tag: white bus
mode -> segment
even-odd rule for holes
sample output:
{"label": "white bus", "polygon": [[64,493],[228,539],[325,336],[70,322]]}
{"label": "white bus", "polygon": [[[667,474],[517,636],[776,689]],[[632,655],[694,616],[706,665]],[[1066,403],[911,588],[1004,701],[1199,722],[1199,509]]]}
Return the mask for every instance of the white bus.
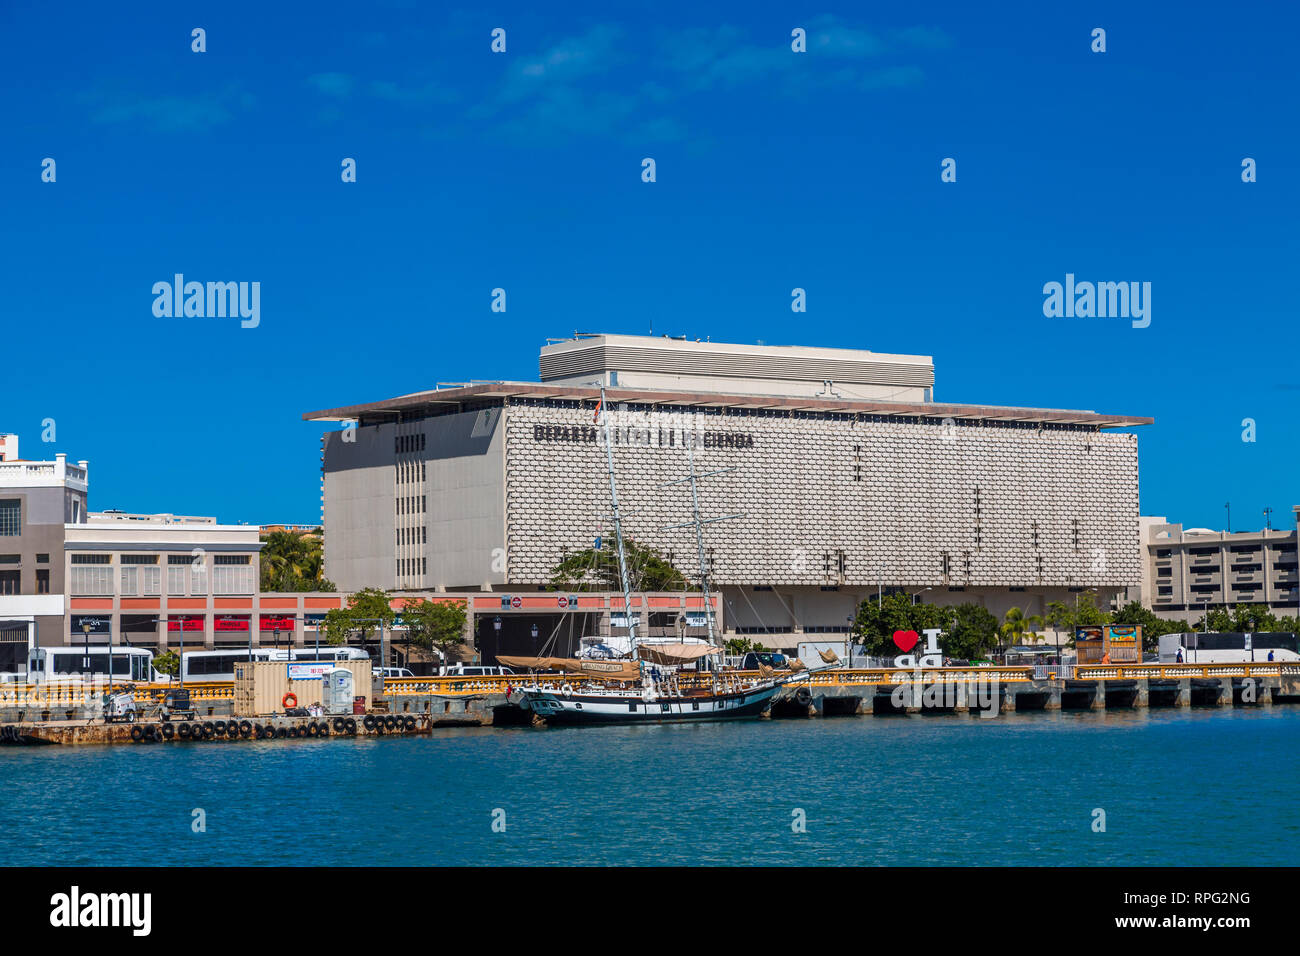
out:
{"label": "white bus", "polygon": [[[250,649],[244,648],[185,652],[182,657],[182,674],[185,683],[222,682],[234,682],[234,668],[236,663],[250,660]],[[369,660],[369,655],[361,648],[328,646],[321,648],[318,655],[314,648],[252,648],[251,659],[255,661],[294,661],[298,662],[356,660]]]}
{"label": "white bus", "polygon": [[111,650],[102,644],[90,647],[88,656],[84,648],[33,648],[28,653],[28,682],[33,683],[80,681],[89,673],[91,681],[104,681],[108,679],[110,655],[112,660],[112,676],[113,680],[148,682],[166,681],[167,677],[153,669],[153,653],[148,649],[114,645]]}

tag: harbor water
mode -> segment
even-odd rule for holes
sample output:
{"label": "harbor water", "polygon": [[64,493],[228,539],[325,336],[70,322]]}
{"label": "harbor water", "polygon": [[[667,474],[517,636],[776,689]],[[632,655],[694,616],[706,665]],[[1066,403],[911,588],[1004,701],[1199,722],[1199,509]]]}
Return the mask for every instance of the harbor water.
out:
{"label": "harbor water", "polygon": [[1293,790],[1300,775],[1300,706],[1265,709],[1231,708],[1025,714],[989,719],[961,715],[757,721],[671,726],[435,730],[431,737],[78,747],[0,749],[0,827],[5,865],[746,865],[1294,865],[1300,861],[1300,815]]}

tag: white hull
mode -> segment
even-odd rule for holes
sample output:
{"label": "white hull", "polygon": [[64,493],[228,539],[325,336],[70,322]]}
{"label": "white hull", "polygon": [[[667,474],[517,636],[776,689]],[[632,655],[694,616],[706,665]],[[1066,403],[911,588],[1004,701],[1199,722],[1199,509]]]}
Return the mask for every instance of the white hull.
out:
{"label": "white hull", "polygon": [[767,709],[783,684],[763,682],[752,686],[715,694],[647,696],[640,692],[568,687],[525,687],[520,691],[528,708],[549,723],[563,724],[634,723],[655,723],[741,719],[758,717]]}

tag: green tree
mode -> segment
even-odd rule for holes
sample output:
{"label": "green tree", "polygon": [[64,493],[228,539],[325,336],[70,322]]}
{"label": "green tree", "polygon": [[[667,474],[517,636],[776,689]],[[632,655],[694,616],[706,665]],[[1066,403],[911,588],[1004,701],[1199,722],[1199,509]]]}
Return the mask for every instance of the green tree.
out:
{"label": "green tree", "polygon": [[747,638],[739,637],[727,639],[724,643],[724,649],[727,655],[738,656],[743,655],[755,649],[753,642]]}
{"label": "green tree", "polygon": [[1074,602],[1048,602],[1047,611],[1042,620],[1049,626],[1065,634],[1067,646],[1074,646],[1075,626],[1091,626],[1111,623],[1110,614],[1098,607],[1095,601],[1095,592],[1087,591],[1076,594]]}
{"label": "green tree", "polygon": [[346,643],[349,634],[358,630],[365,641],[379,626],[380,621],[389,629],[396,616],[391,607],[388,592],[377,588],[366,588],[349,596],[347,607],[328,610],[321,627],[329,644],[338,645]]}
{"label": "green tree", "polygon": [[1153,652],[1157,650],[1160,636],[1171,633],[1183,633],[1193,629],[1185,620],[1166,620],[1159,617],[1151,610],[1136,601],[1131,601],[1112,615],[1111,624],[1123,626],[1140,626],[1142,630],[1144,651]]}
{"label": "green tree", "polygon": [[401,617],[413,644],[428,649],[436,648],[445,661],[447,651],[452,647],[463,642],[467,613],[466,601],[431,601],[423,599],[403,606]]}
{"label": "green tree", "polygon": [[984,657],[998,642],[999,625],[995,616],[981,605],[968,602],[952,608],[952,619],[948,631],[939,641],[947,657],[970,660]]}
{"label": "green tree", "polygon": [[[621,591],[622,587],[615,545],[607,541],[601,549],[589,548],[565,555],[561,561],[551,569],[550,589],[562,591]],[[639,545],[630,538],[624,537],[624,547],[632,589],[643,591],[670,591],[687,589],[688,581],[663,554],[651,548]]]}
{"label": "green tree", "polygon": [[179,674],[180,663],[180,659],[178,655],[174,650],[169,649],[155,656],[153,662],[154,669],[161,673],[174,678]]}
{"label": "green tree", "polygon": [[866,599],[860,604],[854,621],[852,633],[868,654],[876,656],[890,656],[900,652],[893,640],[894,631],[914,630],[920,636],[925,629],[936,628],[947,630],[953,614],[952,608],[923,603],[913,604],[909,595],[897,591],[880,600]]}
{"label": "green tree", "polygon": [[1296,630],[1296,621],[1291,618],[1275,617],[1264,604],[1239,604],[1230,610],[1225,606],[1213,607],[1193,626],[1188,626],[1187,630],[1206,630],[1206,616],[1208,616],[1208,631],[1233,632],[1252,632],[1291,631]]}
{"label": "green tree", "polygon": [[261,577],[260,586],[262,591],[295,592],[336,590],[335,585],[323,577],[323,548],[321,528],[312,533],[301,533],[274,531],[262,536],[263,546],[260,557]]}

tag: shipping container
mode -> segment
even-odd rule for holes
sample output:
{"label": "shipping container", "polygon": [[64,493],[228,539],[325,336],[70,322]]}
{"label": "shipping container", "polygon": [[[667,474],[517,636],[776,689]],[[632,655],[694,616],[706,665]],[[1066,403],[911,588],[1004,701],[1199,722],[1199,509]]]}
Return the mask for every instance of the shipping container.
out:
{"label": "shipping container", "polygon": [[286,711],[284,700],[287,694],[293,694],[297,701],[288,705],[302,707],[323,703],[323,674],[336,668],[344,668],[352,672],[355,688],[370,688],[372,679],[371,662],[350,660],[335,662],[244,661],[235,663],[234,715],[241,717],[263,716]]}

